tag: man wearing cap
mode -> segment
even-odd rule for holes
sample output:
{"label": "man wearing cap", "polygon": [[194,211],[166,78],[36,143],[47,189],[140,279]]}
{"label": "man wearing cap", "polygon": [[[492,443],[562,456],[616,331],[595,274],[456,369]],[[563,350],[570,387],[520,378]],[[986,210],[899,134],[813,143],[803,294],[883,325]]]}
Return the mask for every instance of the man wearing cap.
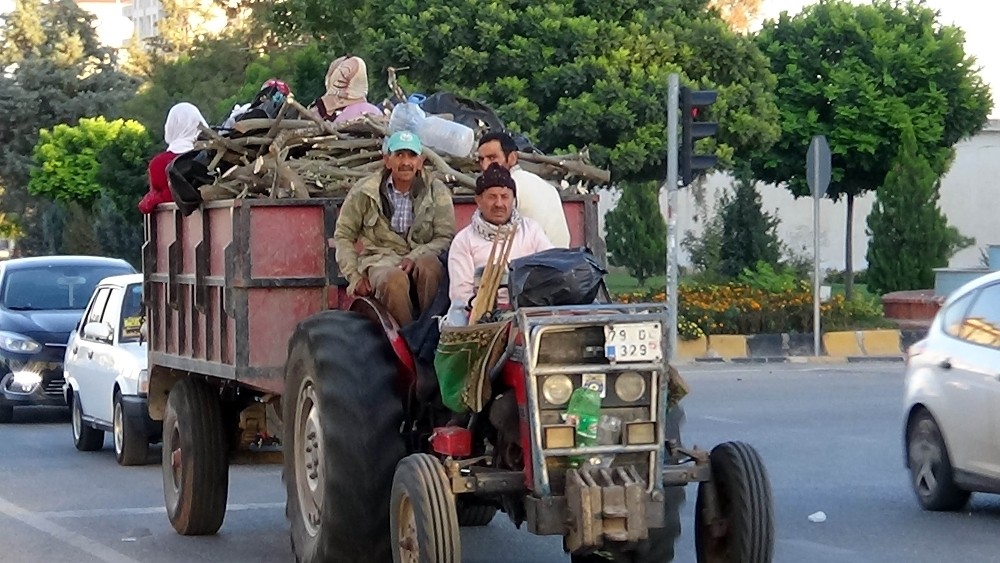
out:
{"label": "man wearing cap", "polygon": [[[469,225],[456,235],[449,252],[448,267],[450,282],[449,293],[452,304],[447,323],[451,325],[466,325],[470,302],[475,292],[475,271],[484,267],[489,259],[494,240],[501,227],[517,225],[508,261],[554,248],[539,223],[520,214],[515,206],[517,186],[509,171],[497,164],[492,164],[477,178],[475,192],[476,210]],[[497,301],[504,305],[507,300],[505,289],[501,291]]]}
{"label": "man wearing cap", "polygon": [[497,164],[509,171],[518,188],[518,195],[516,204],[518,212],[524,217],[531,218],[540,224],[547,237],[558,248],[568,248],[570,244],[570,235],[562,204],[562,200],[556,187],[542,178],[521,168],[518,162],[517,145],[511,136],[504,132],[489,132],[480,139],[478,147],[478,162],[481,170],[485,170],[492,164]]}
{"label": "man wearing cap", "polygon": [[[455,234],[455,218],[451,194],[447,187],[423,168],[422,146],[417,136],[407,130],[394,133],[386,142],[383,159],[386,170],[363,179],[350,190],[339,214],[334,235],[337,261],[342,273],[350,282],[348,292],[358,296],[372,296],[386,307],[401,326],[410,323],[415,317],[410,294],[413,285],[421,311],[433,301],[445,273],[439,257],[449,246]],[[356,251],[356,243],[361,243],[362,251]]]}

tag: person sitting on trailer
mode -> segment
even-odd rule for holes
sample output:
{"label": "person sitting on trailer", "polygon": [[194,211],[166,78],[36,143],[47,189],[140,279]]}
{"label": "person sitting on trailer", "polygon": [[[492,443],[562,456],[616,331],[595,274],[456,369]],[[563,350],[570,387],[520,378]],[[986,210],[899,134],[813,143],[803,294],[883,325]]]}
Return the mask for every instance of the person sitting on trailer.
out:
{"label": "person sitting on trailer", "polygon": [[[342,273],[350,282],[348,292],[358,296],[372,296],[387,308],[401,326],[407,325],[415,318],[410,288],[415,290],[420,311],[426,309],[433,301],[445,274],[440,255],[447,250],[455,234],[455,214],[450,190],[425,169],[422,144],[416,134],[401,130],[387,139],[383,157],[385,170],[363,179],[352,188],[346,197],[336,223],[334,236],[337,262]],[[359,254],[355,245],[360,242],[363,247]]]}
{"label": "person sitting on trailer", "polygon": [[352,120],[366,114],[382,115],[382,110],[367,101],[368,88],[367,65],[361,57],[347,55],[335,59],[329,66],[325,81],[326,93],[314,101],[310,108],[322,119],[336,123]]}
{"label": "person sitting on trailer", "polygon": [[[478,318],[470,319],[473,298],[476,293],[476,269],[486,270],[489,263],[502,276],[506,269],[506,262],[553,248],[552,244],[538,222],[520,215],[516,207],[517,186],[509,171],[498,164],[493,163],[477,178],[475,192],[476,210],[469,225],[456,235],[449,251],[448,270],[450,281],[449,293],[452,305],[445,325],[460,326],[480,322]],[[508,301],[506,290],[500,289],[495,297],[497,304],[502,308]],[[505,238],[511,231],[514,237],[505,245],[494,245],[497,237]],[[507,246],[502,255],[495,250],[499,246]],[[486,287],[487,276],[483,275],[483,287]]]}
{"label": "person sitting on trailer", "polygon": [[150,214],[161,203],[167,203],[175,201],[168,183],[168,167],[177,157],[194,149],[194,144],[201,132],[200,126],[207,126],[206,121],[197,107],[190,103],[184,102],[172,106],[168,113],[164,128],[164,138],[168,146],[166,150],[154,156],[148,166],[149,191],[137,205],[142,214]]}

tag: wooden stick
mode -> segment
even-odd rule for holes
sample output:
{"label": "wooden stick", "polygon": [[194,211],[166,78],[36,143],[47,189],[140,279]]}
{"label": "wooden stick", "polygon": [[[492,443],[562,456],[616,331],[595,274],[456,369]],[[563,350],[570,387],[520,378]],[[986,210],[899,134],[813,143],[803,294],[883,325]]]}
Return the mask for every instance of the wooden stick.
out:
{"label": "wooden stick", "polygon": [[495,277],[490,288],[490,293],[493,301],[489,308],[492,309],[496,301],[498,289],[503,277],[503,274],[507,267],[507,263],[514,244],[514,240],[517,229],[517,224],[512,224],[504,242],[504,251],[498,267],[498,271]]}
{"label": "wooden stick", "polygon": [[469,325],[475,324],[483,314],[486,305],[487,295],[484,289],[488,279],[492,274],[492,268],[500,237],[498,233],[492,242],[490,253],[481,276],[479,288],[473,301],[472,310],[469,317]]}

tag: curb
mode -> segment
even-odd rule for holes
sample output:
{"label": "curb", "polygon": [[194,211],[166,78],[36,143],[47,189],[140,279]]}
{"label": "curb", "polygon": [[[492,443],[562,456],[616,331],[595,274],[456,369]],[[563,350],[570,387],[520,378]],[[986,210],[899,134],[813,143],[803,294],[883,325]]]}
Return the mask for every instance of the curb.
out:
{"label": "curb", "polygon": [[699,363],[721,363],[726,362],[747,364],[772,363],[844,363],[872,361],[891,362],[900,362],[904,360],[906,350],[927,333],[923,330],[878,330],[836,331],[822,334],[820,356],[814,355],[812,334],[775,333],[750,335],[711,335],[693,340],[679,342],[675,360]]}

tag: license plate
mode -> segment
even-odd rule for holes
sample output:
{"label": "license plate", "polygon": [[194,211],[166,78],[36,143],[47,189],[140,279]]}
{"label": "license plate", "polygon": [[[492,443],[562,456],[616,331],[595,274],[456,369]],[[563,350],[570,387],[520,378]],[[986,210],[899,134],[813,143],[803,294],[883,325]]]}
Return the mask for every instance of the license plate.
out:
{"label": "license plate", "polygon": [[650,362],[662,360],[663,356],[661,345],[662,335],[660,323],[631,323],[605,326],[605,355],[607,359],[616,362]]}

